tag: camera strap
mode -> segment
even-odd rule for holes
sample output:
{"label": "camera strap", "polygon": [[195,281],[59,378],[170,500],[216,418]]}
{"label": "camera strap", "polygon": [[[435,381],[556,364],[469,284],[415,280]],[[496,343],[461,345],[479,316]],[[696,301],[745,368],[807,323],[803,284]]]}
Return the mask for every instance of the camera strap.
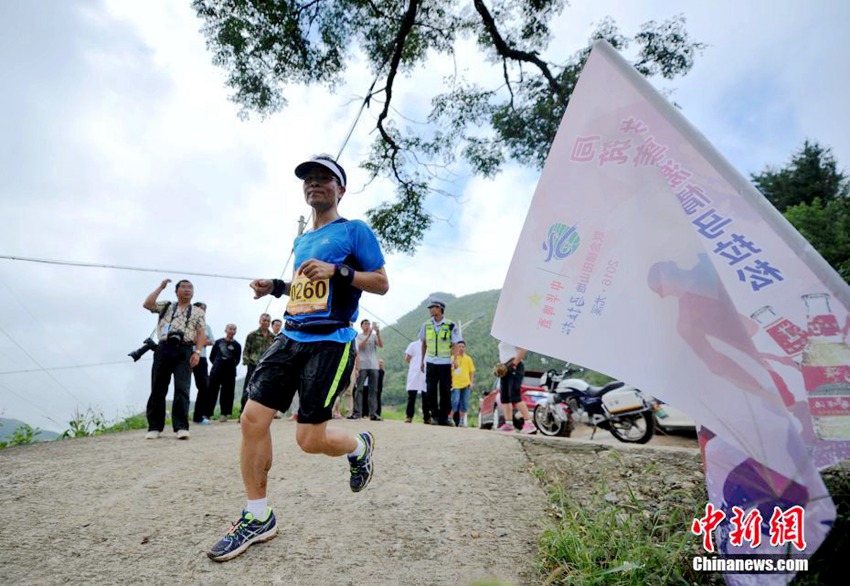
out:
{"label": "camera strap", "polygon": [[163,319],[163,318],[167,312],[171,304],[171,302],[166,302],[166,304],[160,311],[158,319]]}
{"label": "camera strap", "polygon": [[[187,311],[186,316],[186,322],[187,328],[190,319],[192,310],[192,305],[190,304]],[[175,317],[178,309],[178,305],[174,303],[174,307],[172,313],[171,319],[169,323],[173,323]]]}
{"label": "camera strap", "polygon": [[[168,310],[169,305],[174,305],[173,306],[170,319],[165,322],[170,325],[173,324],[175,318],[178,310],[178,304],[173,304],[169,301],[167,305],[163,309],[160,314],[160,319],[162,319],[166,314]],[[188,308],[186,313],[185,324],[185,329],[188,330],[191,317],[192,309],[191,303]],[[183,335],[187,334],[184,330]]]}

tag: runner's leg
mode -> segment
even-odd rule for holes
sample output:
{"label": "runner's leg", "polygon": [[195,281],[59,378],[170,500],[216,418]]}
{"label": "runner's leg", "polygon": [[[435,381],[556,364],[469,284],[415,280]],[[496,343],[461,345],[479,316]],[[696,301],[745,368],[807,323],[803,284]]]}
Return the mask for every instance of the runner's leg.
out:
{"label": "runner's leg", "polygon": [[250,500],[265,498],[266,494],[268,473],[272,464],[272,443],[270,431],[270,426],[276,410],[249,399],[245,406],[245,410],[241,418],[242,440],[240,464],[247,497]]}

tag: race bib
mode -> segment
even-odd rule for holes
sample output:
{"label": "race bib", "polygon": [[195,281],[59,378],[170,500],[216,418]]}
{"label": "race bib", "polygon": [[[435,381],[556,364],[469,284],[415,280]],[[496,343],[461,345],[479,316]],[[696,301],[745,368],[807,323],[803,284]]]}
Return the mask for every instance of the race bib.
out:
{"label": "race bib", "polygon": [[328,308],[328,300],[330,291],[329,278],[314,281],[310,281],[304,274],[298,273],[290,285],[289,301],[286,308],[286,312],[290,315],[300,315],[326,312]]}

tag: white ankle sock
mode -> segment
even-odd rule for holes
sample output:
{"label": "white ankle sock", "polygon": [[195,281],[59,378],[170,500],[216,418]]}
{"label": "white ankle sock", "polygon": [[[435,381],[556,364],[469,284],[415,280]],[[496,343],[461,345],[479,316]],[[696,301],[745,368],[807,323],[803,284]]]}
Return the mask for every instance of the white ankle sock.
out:
{"label": "white ankle sock", "polygon": [[261,498],[263,499],[249,500],[247,502],[246,511],[252,514],[255,519],[259,521],[265,521],[267,517],[267,498]]}
{"label": "white ankle sock", "polygon": [[354,451],[353,451],[348,455],[352,457],[358,458],[364,454],[366,450],[366,445],[364,440],[358,435],[355,438],[357,442],[357,446]]}

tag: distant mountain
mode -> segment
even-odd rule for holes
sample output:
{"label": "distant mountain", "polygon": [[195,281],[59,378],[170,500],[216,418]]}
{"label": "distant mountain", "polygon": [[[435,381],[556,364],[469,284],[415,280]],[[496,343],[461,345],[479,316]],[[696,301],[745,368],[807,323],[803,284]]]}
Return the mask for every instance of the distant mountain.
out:
{"label": "distant mountain", "polygon": [[[27,424],[20,420],[4,418],[0,418],[0,442],[9,441],[14,434],[16,429],[17,429]],[[38,434],[35,437],[36,441],[48,441],[56,439],[60,434],[52,431],[40,430]]]}

